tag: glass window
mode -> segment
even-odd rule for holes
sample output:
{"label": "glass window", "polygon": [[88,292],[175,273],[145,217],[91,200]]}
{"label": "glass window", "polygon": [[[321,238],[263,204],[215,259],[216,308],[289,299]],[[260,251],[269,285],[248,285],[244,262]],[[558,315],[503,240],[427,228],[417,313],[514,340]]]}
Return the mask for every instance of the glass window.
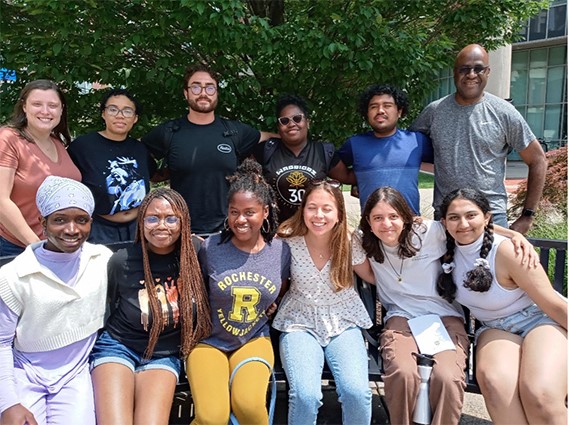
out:
{"label": "glass window", "polygon": [[511,69],[514,70],[519,70],[524,69],[525,71],[528,67],[528,50],[524,50],[526,51],[517,51],[512,53],[512,60]]}
{"label": "glass window", "polygon": [[529,24],[529,35],[528,40],[532,41],[533,40],[537,40],[546,38],[546,26],[547,16],[548,10],[541,10],[538,15],[531,18]]}
{"label": "glass window", "polygon": [[548,15],[548,38],[564,36],[566,32],[566,5],[562,5],[555,7],[550,7]]}
{"label": "glass window", "polygon": [[560,139],[559,132],[560,128],[560,124],[562,120],[562,105],[551,105],[546,107],[543,136],[545,141],[556,140]]}
{"label": "glass window", "polygon": [[547,84],[546,103],[561,103],[563,100],[564,78],[565,69],[562,65],[557,67],[552,67],[548,69],[547,78]]}
{"label": "glass window", "polygon": [[518,105],[522,105],[527,103],[527,91],[528,69],[517,71],[513,71],[511,74],[511,82],[510,95],[513,100],[513,104]]}
{"label": "glass window", "polygon": [[547,51],[546,47],[541,49],[534,49],[530,51],[530,62],[529,67],[532,68],[539,68],[546,67],[547,65]]}
{"label": "glass window", "polygon": [[529,74],[528,103],[531,105],[537,105],[545,103],[546,85],[546,68],[539,68],[537,69],[530,69]]}
{"label": "glass window", "polygon": [[549,49],[549,53],[548,64],[551,65],[564,65],[566,62],[566,46],[560,46],[558,47],[554,47]]}
{"label": "glass window", "polygon": [[544,106],[537,106],[535,107],[529,107],[526,114],[526,119],[532,131],[537,137],[541,137],[543,133],[543,126]]}

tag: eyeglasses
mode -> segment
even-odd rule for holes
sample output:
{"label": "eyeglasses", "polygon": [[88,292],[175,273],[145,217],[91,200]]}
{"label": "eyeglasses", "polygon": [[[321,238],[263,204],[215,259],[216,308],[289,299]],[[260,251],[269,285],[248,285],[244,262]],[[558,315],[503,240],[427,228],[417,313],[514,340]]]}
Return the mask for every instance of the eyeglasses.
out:
{"label": "eyeglasses", "polygon": [[211,96],[215,94],[217,90],[217,87],[213,84],[208,84],[204,86],[202,86],[199,84],[191,84],[188,88],[191,92],[192,94],[197,95],[201,94],[203,90],[204,90],[207,95]]}
{"label": "eyeglasses", "polygon": [[342,184],[337,180],[328,178],[323,178],[325,179],[313,179],[310,183],[314,186],[319,186],[325,184],[325,183],[334,188],[340,188]]}
{"label": "eyeglasses", "polygon": [[112,105],[110,106],[105,107],[106,112],[111,116],[116,116],[120,113],[126,118],[131,118],[135,116],[136,115],[136,111],[130,107],[126,107],[120,110],[117,106]]}
{"label": "eyeglasses", "polygon": [[278,118],[278,122],[283,126],[287,126],[291,120],[295,123],[300,123],[303,119],[304,118],[304,114],[298,114],[287,117],[280,117]]}
{"label": "eyeglasses", "polygon": [[171,216],[167,216],[162,219],[157,216],[148,216],[144,217],[143,221],[146,227],[151,228],[158,227],[162,221],[166,227],[173,228],[179,224],[180,220],[177,216]]}
{"label": "eyeglasses", "polygon": [[470,66],[462,66],[457,68],[458,73],[462,75],[469,75],[472,71],[477,75],[479,75],[485,71],[489,68],[489,66],[477,65],[472,67]]}

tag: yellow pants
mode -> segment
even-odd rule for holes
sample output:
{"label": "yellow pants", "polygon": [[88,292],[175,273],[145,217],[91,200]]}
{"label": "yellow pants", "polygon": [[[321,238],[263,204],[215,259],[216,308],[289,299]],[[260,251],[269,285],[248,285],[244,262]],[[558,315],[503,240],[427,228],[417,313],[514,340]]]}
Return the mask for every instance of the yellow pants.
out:
{"label": "yellow pants", "polygon": [[195,418],[192,424],[197,425],[228,425],[231,410],[241,425],[255,424],[260,425],[268,424],[268,414],[266,406],[266,394],[269,380],[270,372],[266,365],[259,362],[250,362],[245,364],[239,369],[234,377],[230,394],[229,385],[230,375],[237,364],[249,357],[260,357],[264,359],[273,367],[274,361],[274,355],[270,338],[266,337],[254,338],[234,352],[226,353],[206,344],[198,344],[189,355],[186,362],[186,369],[190,385],[195,408]]}

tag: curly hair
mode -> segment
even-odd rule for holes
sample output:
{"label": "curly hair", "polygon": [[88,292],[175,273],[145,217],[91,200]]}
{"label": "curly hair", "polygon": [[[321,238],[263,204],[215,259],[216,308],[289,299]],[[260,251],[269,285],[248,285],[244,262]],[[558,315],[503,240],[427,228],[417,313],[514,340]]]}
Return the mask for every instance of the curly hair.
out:
{"label": "curly hair", "polygon": [[[142,248],[144,273],[144,285],[148,295],[152,318],[160,318],[162,314],[154,282],[148,253],[149,249],[148,242],[144,235],[144,220],[146,212],[151,202],[157,199],[163,199],[169,203],[174,213],[180,220],[181,235],[176,242],[176,249],[180,267],[177,282],[177,288],[180,295],[179,306],[181,313],[181,351],[184,356],[188,355],[197,343],[209,335],[212,327],[208,297],[192,240],[189,211],[186,203],[180,194],[171,188],[158,188],[147,194],[140,205],[137,220],[137,231],[135,237],[135,243],[140,243]],[[153,319],[150,332],[148,344],[144,354],[145,359],[151,358],[160,334],[164,328],[164,321]],[[194,317],[198,318],[194,324]]]}
{"label": "curly hair", "polygon": [[[262,236],[266,243],[271,242],[276,232],[278,225],[278,208],[275,199],[275,195],[273,190],[270,185],[266,182],[262,175],[262,169],[260,164],[251,158],[247,158],[243,162],[237,169],[233,175],[226,178],[230,184],[228,195],[228,205],[236,193],[251,192],[263,207],[267,206],[269,211],[267,219],[269,225],[261,227],[260,231]],[[221,234],[221,243],[228,242],[233,235],[233,231],[225,226]]]}
{"label": "curly hair", "polygon": [[183,79],[184,85],[183,89],[186,90],[191,77],[198,72],[204,72],[208,74],[215,81],[217,86],[219,79],[219,75],[212,68],[207,65],[200,63],[195,63],[190,65],[186,68],[185,73]]}
{"label": "curly hair", "polygon": [[[463,199],[475,204],[485,215],[491,211],[490,205],[484,194],[478,190],[468,188],[456,190],[450,193],[443,198],[440,210],[443,218],[445,218],[450,205],[454,200]],[[489,290],[493,280],[493,276],[490,270],[482,265],[477,265],[471,270],[467,272],[463,285],[466,288],[479,292],[485,292]],[[439,294],[450,303],[454,301],[457,290],[456,284],[451,273],[446,273],[442,272],[437,281],[437,289]],[[484,235],[480,251],[480,258],[486,259],[492,247],[494,239],[494,226],[491,214],[489,221],[484,230]],[[446,252],[441,258],[441,263],[451,263],[454,258],[456,243],[453,237],[446,230]]]}
{"label": "curly hair", "polygon": [[137,100],[128,90],[120,88],[114,88],[116,89],[111,89],[104,93],[99,106],[100,111],[102,114],[107,106],[108,101],[111,97],[120,96],[125,96],[134,104],[135,108],[135,113],[140,116],[142,112],[142,108],[140,104]]}
{"label": "curly hair", "polygon": [[[410,258],[416,255],[421,248],[422,244],[419,236],[419,232],[425,233],[426,229],[421,217],[417,217],[399,191],[391,187],[386,186],[375,190],[369,197],[366,202],[360,221],[360,228],[363,233],[362,241],[362,245],[368,257],[372,258],[379,263],[383,263],[385,258],[384,253],[380,245],[380,240],[373,232],[370,223],[371,218],[370,215],[373,208],[380,202],[384,202],[394,209],[403,221],[403,227],[398,239],[399,246],[398,251],[398,255],[402,258]],[[414,245],[413,240],[414,235],[418,236],[419,246]]]}
{"label": "curly hair", "polygon": [[26,114],[24,110],[24,106],[30,94],[33,90],[52,90],[56,92],[61,103],[62,109],[61,117],[59,123],[52,131],[52,135],[66,146],[71,142],[71,138],[68,126],[67,107],[67,103],[63,92],[53,81],[41,79],[28,82],[20,93],[18,100],[15,105],[12,115],[8,123],[8,127],[13,128],[24,138],[29,142],[35,143],[33,138],[26,129],[28,124]]}
{"label": "curly hair", "polygon": [[351,287],[354,283],[351,264],[351,253],[348,228],[346,216],[346,210],[341,188],[333,186],[326,180],[322,180],[309,184],[304,195],[300,206],[292,217],[283,222],[279,227],[278,232],[278,236],[285,239],[290,237],[307,235],[308,229],[304,220],[304,211],[309,198],[312,193],[317,190],[322,190],[330,194],[335,200],[338,211],[338,222],[333,229],[331,238],[329,244],[329,248],[332,254],[331,259],[331,269],[330,276],[336,291]]}
{"label": "curly hair", "polygon": [[280,116],[284,108],[291,105],[297,106],[302,112],[305,116],[306,119],[309,119],[309,109],[306,100],[303,98],[294,94],[287,94],[287,93],[279,96],[276,103],[275,110],[275,114],[276,118],[282,117]]}
{"label": "curly hair", "polygon": [[392,96],[396,105],[398,110],[401,111],[401,118],[405,117],[408,111],[408,101],[407,94],[400,89],[392,85],[386,84],[377,84],[367,87],[361,94],[358,103],[358,111],[366,120],[368,115],[368,110],[371,99],[375,96],[384,95],[388,95]]}

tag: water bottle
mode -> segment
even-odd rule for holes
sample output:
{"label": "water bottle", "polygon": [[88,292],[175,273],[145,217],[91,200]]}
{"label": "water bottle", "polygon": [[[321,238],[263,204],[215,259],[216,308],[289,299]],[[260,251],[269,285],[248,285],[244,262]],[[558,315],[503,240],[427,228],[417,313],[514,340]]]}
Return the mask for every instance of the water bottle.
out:
{"label": "water bottle", "polygon": [[428,355],[416,353],[413,353],[417,359],[418,371],[421,381],[412,420],[415,424],[428,425],[431,423],[431,411],[429,399],[429,381],[434,363],[435,361],[432,355]]}

